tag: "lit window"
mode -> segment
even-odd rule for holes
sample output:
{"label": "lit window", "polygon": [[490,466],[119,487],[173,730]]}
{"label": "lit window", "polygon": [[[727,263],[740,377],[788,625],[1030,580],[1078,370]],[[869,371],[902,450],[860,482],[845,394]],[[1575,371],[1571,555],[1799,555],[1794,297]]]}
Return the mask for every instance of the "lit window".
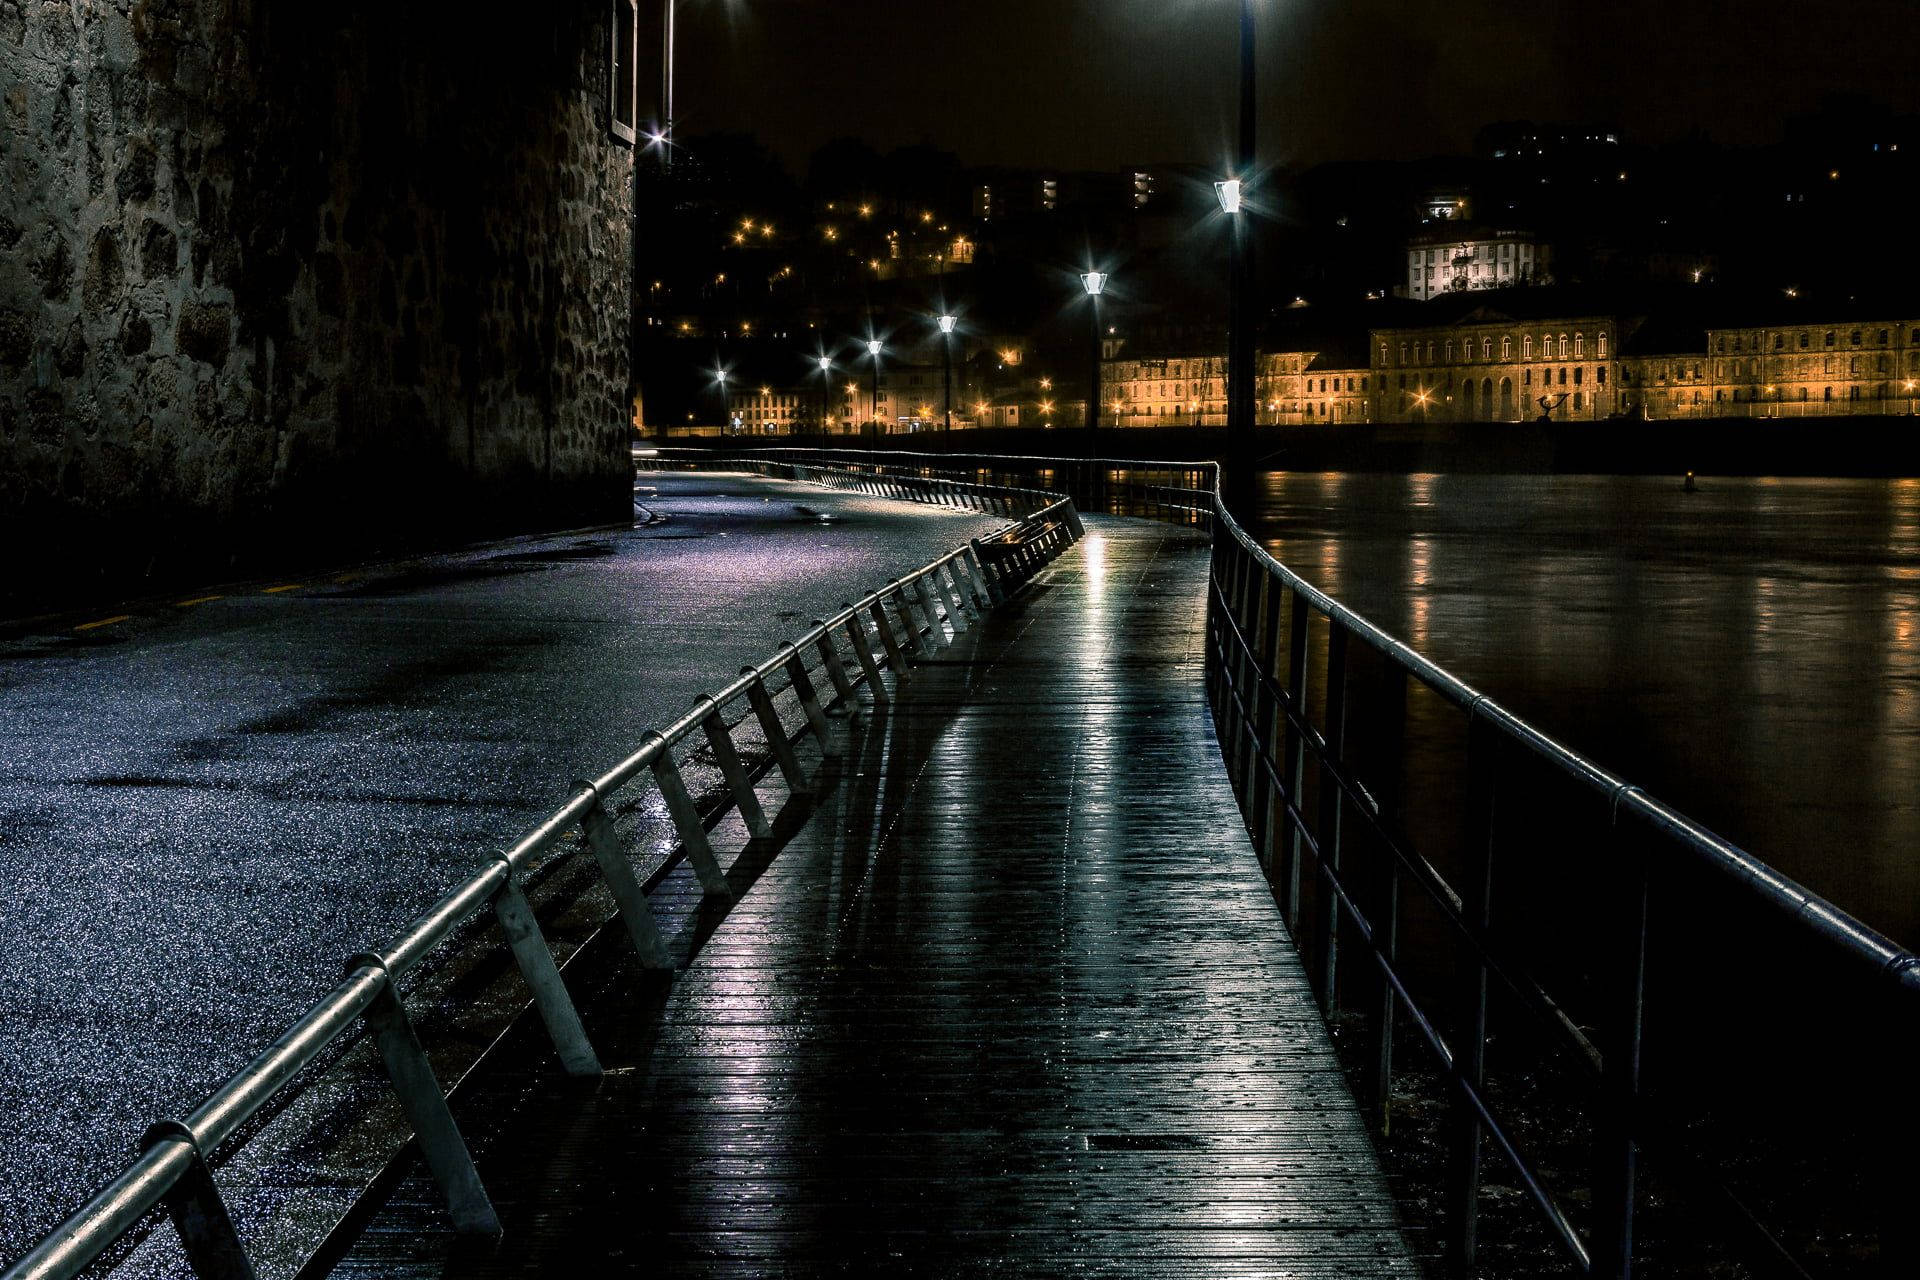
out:
{"label": "lit window", "polygon": [[630,144],[636,141],[637,101],[637,15],[636,0],[612,0],[610,12],[611,44],[609,67],[609,113],[610,130],[614,136]]}

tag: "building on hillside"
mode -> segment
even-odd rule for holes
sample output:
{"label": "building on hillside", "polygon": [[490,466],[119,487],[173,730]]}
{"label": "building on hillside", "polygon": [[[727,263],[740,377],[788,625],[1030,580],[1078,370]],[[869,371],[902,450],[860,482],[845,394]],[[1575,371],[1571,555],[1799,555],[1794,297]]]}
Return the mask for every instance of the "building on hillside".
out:
{"label": "building on hillside", "polygon": [[1619,410],[1619,336],[1628,323],[1615,316],[1597,315],[1521,320],[1479,307],[1449,325],[1371,330],[1371,417],[1375,422],[1589,420],[1611,416]]}
{"label": "building on hillside", "polygon": [[1551,284],[1552,246],[1528,232],[1449,227],[1419,234],[1408,245],[1407,297],[1420,302],[1447,293]]}

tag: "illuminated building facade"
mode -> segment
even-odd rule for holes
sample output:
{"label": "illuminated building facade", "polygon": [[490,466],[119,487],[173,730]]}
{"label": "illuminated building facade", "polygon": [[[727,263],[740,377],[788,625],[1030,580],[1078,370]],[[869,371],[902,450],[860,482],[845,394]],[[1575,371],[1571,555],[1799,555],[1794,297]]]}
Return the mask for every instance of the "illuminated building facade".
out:
{"label": "illuminated building facade", "polygon": [[1408,246],[1407,297],[1423,301],[1445,293],[1551,284],[1552,247],[1528,233],[1508,231],[1472,231],[1450,228],[1448,233],[1430,232],[1416,237]]}
{"label": "illuminated building facade", "polygon": [[[1227,410],[1225,353],[1219,352],[1178,356],[1107,359],[1101,368],[1106,423],[1118,427],[1225,426]],[[1370,370],[1339,368],[1313,350],[1260,353],[1256,357],[1256,424],[1261,425],[1293,425],[1324,422],[1361,422],[1368,421]]]}
{"label": "illuminated building facade", "polygon": [[1451,325],[1371,330],[1371,421],[1405,423],[1429,421],[1512,422],[1531,420],[1577,421],[1604,418],[1618,412],[1620,317],[1594,315],[1521,321],[1480,308]]}
{"label": "illuminated building facade", "polygon": [[1778,417],[1872,415],[1912,412],[1920,385],[1920,320],[1882,319],[1707,330],[1706,351],[1686,361],[1699,367],[1697,378],[1682,386],[1672,382],[1674,360],[1652,360],[1627,371],[1648,417]]}

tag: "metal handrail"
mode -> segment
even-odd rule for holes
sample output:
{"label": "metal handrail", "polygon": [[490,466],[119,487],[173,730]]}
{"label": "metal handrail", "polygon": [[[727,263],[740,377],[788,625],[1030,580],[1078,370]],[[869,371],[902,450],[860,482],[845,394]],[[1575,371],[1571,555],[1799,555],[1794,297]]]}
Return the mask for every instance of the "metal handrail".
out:
{"label": "metal handrail", "polygon": [[[862,683],[877,704],[890,699],[880,674],[908,675],[908,658],[951,644],[946,633],[965,631],[1084,532],[1071,499],[1033,488],[904,487],[882,478],[827,465],[806,467],[803,478],[825,485],[1014,516],[1008,531],[1033,530],[1014,557],[981,557],[977,539],[891,581],[813,627],[694,706],[595,780],[576,782],[570,799],[414,920],[385,951],[351,956],[342,980],[182,1120],[162,1120],[147,1131],[139,1157],[4,1272],[0,1280],[68,1280],[164,1204],[199,1275],[253,1275],[210,1169],[216,1150],[362,1019],[375,1034],[396,1092],[459,1230],[497,1233],[497,1218],[404,1008],[396,980],[422,962],[464,924],[493,908],[563,1064],[571,1075],[598,1076],[600,1066],[533,911],[518,886],[521,871],[577,828],[592,851],[643,965],[669,967],[645,894],[614,838],[606,805],[616,791],[651,772],[681,841],[665,865],[692,862],[708,897],[732,895],[706,836],[706,820],[687,793],[672,749],[699,730],[727,776],[726,808],[737,808],[755,837],[768,831],[753,785],[738,756],[726,707],[744,697],[792,789],[805,788],[790,747],[812,733],[827,755],[825,710],[850,702]],[[779,691],[793,694],[805,715],[797,736],[789,734],[772,701]],[[826,675],[834,696],[823,706],[811,680]],[[841,657],[842,638],[851,651],[852,670]]]}
{"label": "metal handrail", "polygon": [[[1307,860],[1334,901],[1317,939],[1325,961],[1313,978],[1332,1008],[1334,959],[1343,920],[1372,961],[1389,993],[1377,1016],[1381,1040],[1375,1084],[1383,1109],[1392,1081],[1392,1021],[1404,1009],[1471,1117],[1453,1134],[1454,1204],[1448,1242],[1456,1265],[1471,1266],[1476,1248],[1480,1141],[1486,1133],[1511,1165],[1554,1238],[1580,1271],[1619,1278],[1631,1275],[1639,1148],[1656,1149],[1713,1184],[1753,1234],[1756,1249],[1791,1275],[1806,1273],[1742,1199],[1657,1123],[1639,1094],[1645,988],[1647,863],[1624,858],[1637,877],[1638,940],[1603,1028],[1590,1035],[1505,946],[1492,926],[1484,891],[1451,885],[1386,818],[1346,761],[1343,711],[1329,706],[1323,733],[1308,715],[1307,618],[1315,614],[1327,621],[1326,697],[1345,699],[1347,646],[1353,640],[1378,654],[1395,678],[1415,681],[1467,717],[1469,772],[1491,770],[1494,756],[1515,751],[1566,778],[1604,809],[1608,828],[1639,827],[1643,840],[1681,851],[1734,897],[1772,911],[1794,931],[1887,992],[1909,1037],[1920,1027],[1920,957],[1789,878],[1548,735],[1296,574],[1255,541],[1224,506],[1216,463],[917,452],[789,449],[760,453],[842,463],[851,453],[866,469],[960,475],[971,469],[1008,477],[1052,473],[1036,481],[1068,493],[1088,509],[1131,505],[1142,488],[1127,478],[1144,472],[1192,475],[1185,502],[1166,503],[1167,486],[1151,485],[1148,515],[1182,520],[1200,511],[1214,538],[1208,602],[1207,676],[1216,734],[1243,813],[1302,952],[1300,867]],[[1595,1144],[1601,1175],[1591,1246],[1573,1226],[1536,1164],[1521,1153],[1486,1094],[1487,976],[1497,980],[1588,1069],[1608,1103]],[[1423,892],[1471,955],[1461,1032],[1451,1042],[1409,988],[1395,945],[1401,876]],[[1381,843],[1393,868],[1383,920],[1365,908],[1338,866],[1341,818],[1352,815]],[[1468,781],[1477,873],[1488,871],[1493,791],[1484,778]],[[1302,812],[1309,755],[1322,783],[1318,815]],[[1910,1227],[1893,1227],[1882,1251],[1914,1250]],[[1279,650],[1285,621],[1289,652]]]}

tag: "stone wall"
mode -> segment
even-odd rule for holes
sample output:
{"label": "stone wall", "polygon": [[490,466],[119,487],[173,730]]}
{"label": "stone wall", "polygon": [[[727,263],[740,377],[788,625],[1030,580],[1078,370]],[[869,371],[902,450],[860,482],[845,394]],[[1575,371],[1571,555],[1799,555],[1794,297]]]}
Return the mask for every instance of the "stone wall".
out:
{"label": "stone wall", "polygon": [[609,4],[600,0],[516,7],[512,23],[490,23],[491,10],[445,2],[281,4],[260,0],[0,0],[0,532],[7,540],[0,606],[355,555],[486,532],[620,520],[631,510],[626,415],[633,152],[608,132]]}

